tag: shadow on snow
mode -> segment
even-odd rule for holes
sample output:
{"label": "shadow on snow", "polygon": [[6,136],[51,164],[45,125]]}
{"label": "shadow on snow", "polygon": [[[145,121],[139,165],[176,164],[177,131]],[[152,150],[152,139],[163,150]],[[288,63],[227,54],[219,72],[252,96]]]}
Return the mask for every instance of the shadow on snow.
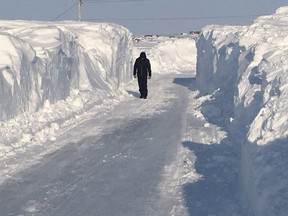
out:
{"label": "shadow on snow", "polygon": [[140,93],[135,91],[127,90],[127,93],[133,96],[134,97],[139,98],[140,97]]}
{"label": "shadow on snow", "polygon": [[213,215],[214,216],[232,216],[231,212],[237,212],[238,207],[234,204],[237,199],[237,165],[235,161],[235,155],[232,155],[227,146],[230,144],[228,139],[224,139],[220,144],[203,144],[191,142],[183,142],[183,146],[189,149],[196,157],[195,169],[202,177],[198,181],[185,184],[183,188],[183,192],[186,204],[190,215],[201,216]]}
{"label": "shadow on snow", "polygon": [[193,91],[197,90],[196,85],[196,78],[194,77],[177,77],[179,78],[175,78],[173,81],[174,84],[176,84],[186,87],[190,90]]}
{"label": "shadow on snow", "polygon": [[[224,138],[220,143],[209,144],[205,143],[197,143],[189,141],[183,142],[182,145],[187,148],[195,155],[196,159],[194,166],[197,173],[202,176],[197,182],[189,182],[183,185],[183,195],[188,209],[189,215],[198,216],[240,216],[239,210],[238,185],[239,156],[229,138],[229,133],[228,137]],[[219,104],[214,101],[205,101],[199,108],[203,115],[204,115],[208,122],[213,123],[223,128],[223,124],[218,124],[223,122],[222,117],[216,117],[221,119],[211,118],[207,110],[213,109],[219,105]],[[188,77],[174,78],[173,83],[186,87],[192,91],[197,91],[196,78]],[[193,121],[194,117],[190,117],[187,121]]]}

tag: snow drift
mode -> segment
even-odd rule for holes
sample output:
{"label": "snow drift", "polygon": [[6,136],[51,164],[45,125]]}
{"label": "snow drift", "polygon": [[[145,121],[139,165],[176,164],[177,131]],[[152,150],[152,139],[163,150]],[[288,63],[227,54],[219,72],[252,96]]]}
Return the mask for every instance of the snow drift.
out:
{"label": "snow drift", "polygon": [[130,80],[130,76],[132,57],[132,36],[128,30],[118,25],[104,23],[100,24],[68,22],[54,23],[14,21],[0,21],[0,39],[1,43],[0,50],[0,120],[8,120],[26,111],[33,112],[37,111],[44,106],[44,102],[55,103],[61,100],[65,100],[74,91],[82,91],[95,89],[105,91],[110,94],[115,91],[122,84]]}
{"label": "snow drift", "polygon": [[194,75],[196,68],[196,48],[195,41],[198,35],[194,34],[181,34],[183,35],[167,36],[144,36],[136,39],[134,44],[135,48],[133,54],[135,58],[139,57],[140,52],[142,51],[146,52],[147,56],[150,60],[152,66],[152,70],[154,73],[165,74],[173,74],[188,73]]}
{"label": "snow drift", "polygon": [[240,190],[242,199],[243,209],[247,209],[244,215],[266,216],[276,215],[281,216],[287,215],[288,189],[288,161],[287,157],[288,151],[287,139],[288,131],[287,114],[288,104],[288,7],[281,7],[273,15],[258,17],[251,26],[206,26],[197,42],[197,84],[202,95],[210,94],[210,100],[205,102],[202,106],[202,110],[211,121],[225,127],[238,145],[241,153]]}

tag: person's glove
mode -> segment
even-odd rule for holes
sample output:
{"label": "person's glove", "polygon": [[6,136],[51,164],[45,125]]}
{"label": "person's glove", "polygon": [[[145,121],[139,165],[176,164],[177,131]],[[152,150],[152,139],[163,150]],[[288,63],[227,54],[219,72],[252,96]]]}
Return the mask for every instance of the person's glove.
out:
{"label": "person's glove", "polygon": [[134,75],[134,78],[137,78],[137,75]]}

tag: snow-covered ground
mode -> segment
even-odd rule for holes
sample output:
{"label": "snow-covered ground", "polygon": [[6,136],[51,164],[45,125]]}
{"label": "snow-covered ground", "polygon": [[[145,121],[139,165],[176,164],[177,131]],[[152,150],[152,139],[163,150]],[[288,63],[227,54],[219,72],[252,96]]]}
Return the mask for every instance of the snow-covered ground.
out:
{"label": "snow-covered ground", "polygon": [[[63,215],[130,215],[184,216],[188,215],[247,216],[286,216],[288,211],[287,205],[288,199],[287,114],[288,35],[288,7],[283,7],[271,16],[260,17],[250,26],[206,26],[198,37],[194,35],[162,36],[147,36],[133,39],[130,31],[118,25],[101,23],[0,21],[0,116],[1,122],[0,137],[0,201],[0,215]],[[153,76],[149,83],[149,95],[147,100],[139,100],[137,81],[132,79],[132,66],[141,51],[146,51],[152,65]]]}

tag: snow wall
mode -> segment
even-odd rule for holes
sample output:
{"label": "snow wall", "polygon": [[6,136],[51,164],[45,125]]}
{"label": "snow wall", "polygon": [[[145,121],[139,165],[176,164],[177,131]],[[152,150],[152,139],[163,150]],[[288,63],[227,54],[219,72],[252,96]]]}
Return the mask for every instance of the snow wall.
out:
{"label": "snow wall", "polygon": [[288,105],[288,7],[282,7],[277,10],[274,15],[258,17],[251,26],[208,26],[204,28],[197,42],[197,73],[196,78],[198,87],[202,95],[211,95],[209,101],[203,104],[201,109],[212,122],[222,126],[229,132],[229,136],[233,137],[240,154],[241,159],[240,166],[239,189],[243,206],[244,215],[263,216],[286,216],[288,211],[288,156],[288,117],[287,113]]}
{"label": "snow wall", "polygon": [[134,38],[134,50],[133,54],[135,58],[139,57],[141,51],[145,51],[151,63],[152,72],[160,74],[179,74],[186,73],[195,76],[196,66],[196,55],[197,51],[196,46],[196,38],[199,36],[195,34],[181,34],[183,35],[165,36],[155,36],[157,35],[149,36],[143,36],[139,38]]}
{"label": "snow wall", "polygon": [[72,94],[91,90],[104,91],[108,94],[112,94],[116,92],[119,87],[131,79],[132,57],[132,51],[133,45],[131,32],[119,25],[101,23],[95,24],[91,23],[63,22],[56,23],[28,21],[0,21],[0,115],[0,121],[7,120],[27,111],[32,112],[38,111],[46,103],[56,103],[57,101],[64,100]]}

